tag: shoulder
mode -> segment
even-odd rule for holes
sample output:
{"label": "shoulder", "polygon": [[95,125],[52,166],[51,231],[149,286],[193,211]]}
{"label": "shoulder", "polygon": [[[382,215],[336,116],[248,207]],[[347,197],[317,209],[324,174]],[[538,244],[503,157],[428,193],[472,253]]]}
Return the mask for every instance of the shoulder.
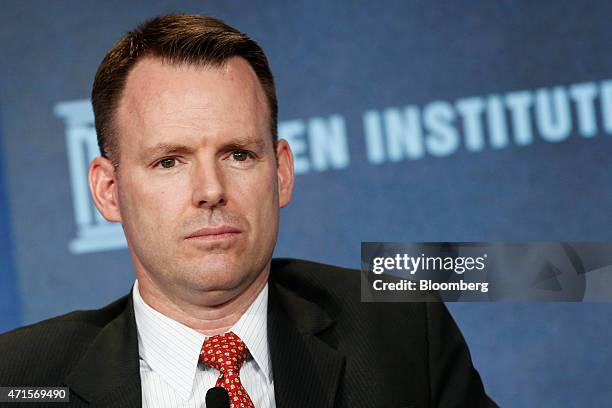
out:
{"label": "shoulder", "polygon": [[306,309],[305,302],[324,310],[333,322],[331,328],[319,334],[319,338],[331,345],[346,357],[347,382],[362,384],[374,376],[393,374],[385,377],[387,386],[394,387],[398,394],[406,392],[408,384],[412,384],[414,390],[429,389],[434,400],[431,404],[438,406],[443,401],[466,401],[465,406],[494,406],[485,395],[479,375],[472,366],[470,354],[464,339],[445,306],[435,294],[424,294],[422,301],[362,301],[362,283],[367,287],[369,283],[358,270],[343,268],[312,262],[288,259],[274,260],[270,281],[301,300],[292,302],[302,310],[312,310],[312,306]]}
{"label": "shoulder", "polygon": [[[360,326],[365,329],[379,324],[384,320],[389,320],[400,326],[404,325],[414,328],[415,324],[425,330],[425,322],[428,316],[425,303],[417,302],[368,302],[362,301],[362,284],[368,285],[361,271],[354,269],[295,259],[274,259],[271,270],[271,281],[309,301],[317,304],[327,311],[330,316],[340,322],[346,321],[348,325]],[[380,319],[383,315],[387,319]]]}
{"label": "shoulder", "polygon": [[43,385],[55,383],[62,380],[85,352],[100,331],[119,314],[124,310],[128,303],[129,296],[125,296],[100,309],[76,311],[16,329],[0,335],[0,349],[3,355],[3,366],[0,372],[0,385]]}
{"label": "shoulder", "polygon": [[329,289],[337,291],[349,290],[359,286],[360,272],[355,269],[345,268],[316,262],[297,259],[283,258],[279,258],[272,261],[271,275],[273,279],[283,284],[298,284],[316,286],[323,286]]}
{"label": "shoulder", "polygon": [[[368,277],[359,270],[298,259],[281,258],[272,260],[271,281],[299,292],[304,292],[306,298],[310,291],[346,301],[357,301],[361,303],[394,304],[396,309],[399,302],[408,305],[428,301],[438,302],[440,298],[431,292],[422,292],[411,297],[411,301],[406,301],[406,298],[388,296],[387,302],[374,302],[366,300],[371,296],[364,296],[363,303],[361,295],[369,293],[371,284]],[[386,281],[396,281],[400,279],[389,275],[385,275]]]}
{"label": "shoulder", "polygon": [[[412,301],[401,301],[390,299],[386,301],[367,301],[370,283],[360,270],[345,268],[315,262],[293,259],[274,259],[270,278],[272,283],[323,309],[336,323],[339,329],[366,339],[373,333],[404,334],[406,340],[411,340],[424,346],[430,336],[442,336],[446,330],[456,337],[459,332],[452,318],[444,304],[435,293],[424,292],[418,295],[422,300],[411,297]],[[390,335],[385,338],[391,341],[396,336]],[[411,341],[405,341],[406,346]]]}

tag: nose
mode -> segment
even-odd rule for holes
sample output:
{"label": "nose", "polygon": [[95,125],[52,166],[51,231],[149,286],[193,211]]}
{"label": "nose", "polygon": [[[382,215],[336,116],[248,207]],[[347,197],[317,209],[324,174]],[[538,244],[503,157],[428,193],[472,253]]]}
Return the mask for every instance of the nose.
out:
{"label": "nose", "polygon": [[225,205],[227,201],[225,194],[223,175],[219,168],[213,163],[208,162],[194,167],[194,173],[192,179],[193,203],[196,207],[209,208],[213,208]]}

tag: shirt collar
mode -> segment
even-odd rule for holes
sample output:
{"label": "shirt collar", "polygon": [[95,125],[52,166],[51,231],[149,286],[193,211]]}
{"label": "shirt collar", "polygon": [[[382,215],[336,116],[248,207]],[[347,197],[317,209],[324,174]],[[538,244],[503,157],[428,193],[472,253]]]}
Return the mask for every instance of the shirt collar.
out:
{"label": "shirt collar", "polygon": [[249,307],[234,326],[230,330],[241,338],[248,348],[251,355],[270,383],[272,382],[271,361],[268,345],[267,326],[268,285],[267,283],[260,292],[253,303]]}
{"label": "shirt collar", "polygon": [[[207,336],[162,314],[148,305],[141,297],[136,279],[133,290],[134,310],[138,333],[139,357],[183,398],[188,401],[192,393],[199,355],[203,343]],[[242,339],[248,348],[253,358],[266,377],[268,381],[272,383],[271,363],[268,346],[267,333],[267,319],[268,285],[267,282],[254,301],[234,326],[230,329]]]}

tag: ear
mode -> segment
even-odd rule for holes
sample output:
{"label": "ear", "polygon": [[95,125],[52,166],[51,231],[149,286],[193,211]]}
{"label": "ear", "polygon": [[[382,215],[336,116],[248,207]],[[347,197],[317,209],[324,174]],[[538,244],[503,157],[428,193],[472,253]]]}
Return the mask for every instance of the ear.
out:
{"label": "ear", "polygon": [[294,183],[294,167],[293,156],[288,142],[283,139],[279,139],[276,147],[277,167],[277,171],[279,195],[279,206],[282,208],[288,205],[291,199]]}
{"label": "ear", "polygon": [[89,167],[88,178],[89,186],[91,191],[95,206],[106,220],[112,222],[121,222],[117,189],[117,177],[115,169],[111,161],[98,155],[91,163]]}

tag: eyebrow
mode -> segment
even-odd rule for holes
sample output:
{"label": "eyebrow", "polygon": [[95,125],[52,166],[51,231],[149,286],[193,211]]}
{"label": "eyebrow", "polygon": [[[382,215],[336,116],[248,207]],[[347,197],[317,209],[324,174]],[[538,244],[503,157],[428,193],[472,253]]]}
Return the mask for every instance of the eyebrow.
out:
{"label": "eyebrow", "polygon": [[246,137],[244,138],[238,138],[231,140],[224,144],[222,148],[226,150],[237,149],[244,149],[248,148],[258,150],[260,151],[264,149],[265,145],[264,140]]}
{"label": "eyebrow", "polygon": [[[168,143],[159,143],[156,145],[148,148],[143,151],[142,156],[146,158],[158,155],[178,154],[190,154],[194,152],[193,148],[182,144]],[[242,138],[234,138],[221,146],[221,150],[244,149],[248,148],[255,149],[260,151],[264,149],[266,143],[262,140],[248,137]]]}
{"label": "eyebrow", "polygon": [[185,154],[194,152],[192,148],[181,144],[176,144],[160,143],[156,145],[146,149],[142,152],[142,157],[147,158],[158,155],[174,154],[179,153]]}

